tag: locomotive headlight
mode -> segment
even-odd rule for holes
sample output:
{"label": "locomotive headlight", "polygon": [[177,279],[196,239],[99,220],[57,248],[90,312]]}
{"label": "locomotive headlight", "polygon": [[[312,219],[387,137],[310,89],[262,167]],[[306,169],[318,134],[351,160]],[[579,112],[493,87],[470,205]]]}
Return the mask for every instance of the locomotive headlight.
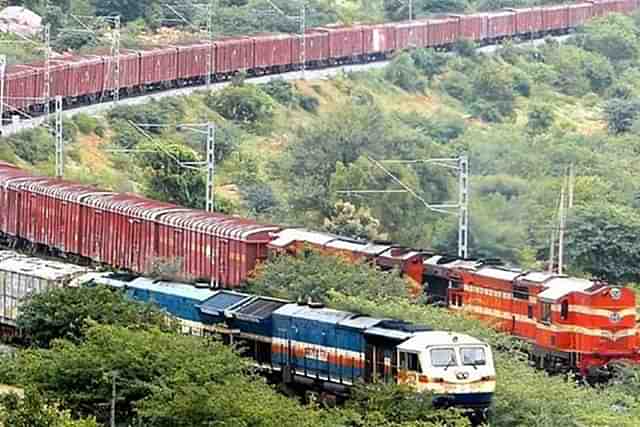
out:
{"label": "locomotive headlight", "polygon": [[622,319],[621,315],[617,312],[614,312],[610,314],[609,319],[612,323],[617,323],[621,321]]}
{"label": "locomotive headlight", "polygon": [[610,291],[610,295],[613,300],[618,300],[621,298],[622,294],[622,292],[620,288],[612,288]]}
{"label": "locomotive headlight", "polygon": [[456,374],[456,378],[459,380],[465,380],[469,378],[469,373],[467,372],[459,372]]}

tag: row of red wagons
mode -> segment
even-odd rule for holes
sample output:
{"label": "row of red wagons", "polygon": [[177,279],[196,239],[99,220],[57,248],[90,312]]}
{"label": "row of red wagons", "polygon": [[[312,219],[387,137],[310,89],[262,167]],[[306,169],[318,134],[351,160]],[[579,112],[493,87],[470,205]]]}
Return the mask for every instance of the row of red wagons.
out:
{"label": "row of red wagons", "polygon": [[[573,4],[557,5],[464,15],[449,15],[404,22],[373,25],[333,26],[309,29],[304,36],[304,56],[307,67],[319,67],[331,64],[378,59],[407,48],[444,47],[463,39],[484,43],[506,38],[567,31],[583,24],[589,19],[611,13],[629,13],[638,8],[640,0],[594,0]],[[184,45],[156,47],[140,51],[123,50],[120,56],[119,87],[124,95],[151,89],[202,83],[210,70],[214,79],[223,79],[243,70],[251,74],[276,73],[300,68],[303,56],[301,35],[265,34],[248,37],[223,38],[212,42],[196,42]],[[94,55],[77,56],[71,55],[57,58],[50,63],[50,97],[62,96],[66,105],[97,102],[111,95],[116,86],[114,58],[107,53],[98,52]],[[8,66],[5,75],[4,102],[9,112],[16,111],[34,112],[42,109],[45,95],[45,64],[41,62]]]}

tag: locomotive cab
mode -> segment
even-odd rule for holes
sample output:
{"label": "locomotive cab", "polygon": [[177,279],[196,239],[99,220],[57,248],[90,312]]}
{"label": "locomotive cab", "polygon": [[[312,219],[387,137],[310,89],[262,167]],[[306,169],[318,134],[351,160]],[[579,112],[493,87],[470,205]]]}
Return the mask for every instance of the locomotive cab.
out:
{"label": "locomotive cab", "polygon": [[419,332],[413,337],[397,346],[398,374],[398,383],[408,385],[420,392],[432,394],[435,406],[458,406],[477,409],[487,408],[491,403],[496,384],[496,375],[491,348],[488,344],[466,335],[439,331]]}

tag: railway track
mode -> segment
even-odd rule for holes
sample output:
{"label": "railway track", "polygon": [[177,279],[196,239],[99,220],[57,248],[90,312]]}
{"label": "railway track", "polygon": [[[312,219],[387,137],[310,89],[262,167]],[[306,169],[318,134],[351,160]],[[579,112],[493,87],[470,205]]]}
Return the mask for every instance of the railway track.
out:
{"label": "railway track", "polygon": [[[301,71],[296,71],[257,77],[248,78],[247,82],[253,84],[262,84],[277,79],[282,79],[290,81],[303,79],[310,80],[319,80],[332,78],[341,73],[357,72],[383,68],[391,62],[388,60],[360,64],[343,65],[327,68],[306,70],[303,75]],[[187,96],[197,91],[201,91],[207,88],[203,85],[197,85],[183,88],[165,90],[121,99],[117,105],[138,105],[167,97]],[[0,135],[9,136],[24,130],[34,128],[42,124],[45,120],[44,116],[27,119],[18,118],[13,122],[2,126]],[[75,106],[63,112],[63,116],[68,118],[80,113],[96,116],[114,107],[115,103],[111,100],[106,102],[89,105]],[[491,54],[500,48],[499,44],[481,46],[476,50],[480,53]],[[538,38],[519,42],[519,44],[539,45],[545,42],[545,38]],[[219,91],[231,83],[226,81],[211,84],[211,91]],[[565,42],[571,35],[553,37],[558,41]]]}

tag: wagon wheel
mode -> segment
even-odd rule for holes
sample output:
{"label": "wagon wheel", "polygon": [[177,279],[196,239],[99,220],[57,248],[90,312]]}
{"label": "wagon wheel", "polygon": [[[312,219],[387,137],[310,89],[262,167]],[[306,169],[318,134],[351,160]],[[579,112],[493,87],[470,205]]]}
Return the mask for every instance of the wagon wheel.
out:
{"label": "wagon wheel", "polygon": [[622,384],[630,381],[637,376],[634,370],[634,366],[638,366],[632,361],[627,359],[619,359],[611,362],[607,364],[607,368],[610,374],[610,378],[609,381],[614,384]]}

